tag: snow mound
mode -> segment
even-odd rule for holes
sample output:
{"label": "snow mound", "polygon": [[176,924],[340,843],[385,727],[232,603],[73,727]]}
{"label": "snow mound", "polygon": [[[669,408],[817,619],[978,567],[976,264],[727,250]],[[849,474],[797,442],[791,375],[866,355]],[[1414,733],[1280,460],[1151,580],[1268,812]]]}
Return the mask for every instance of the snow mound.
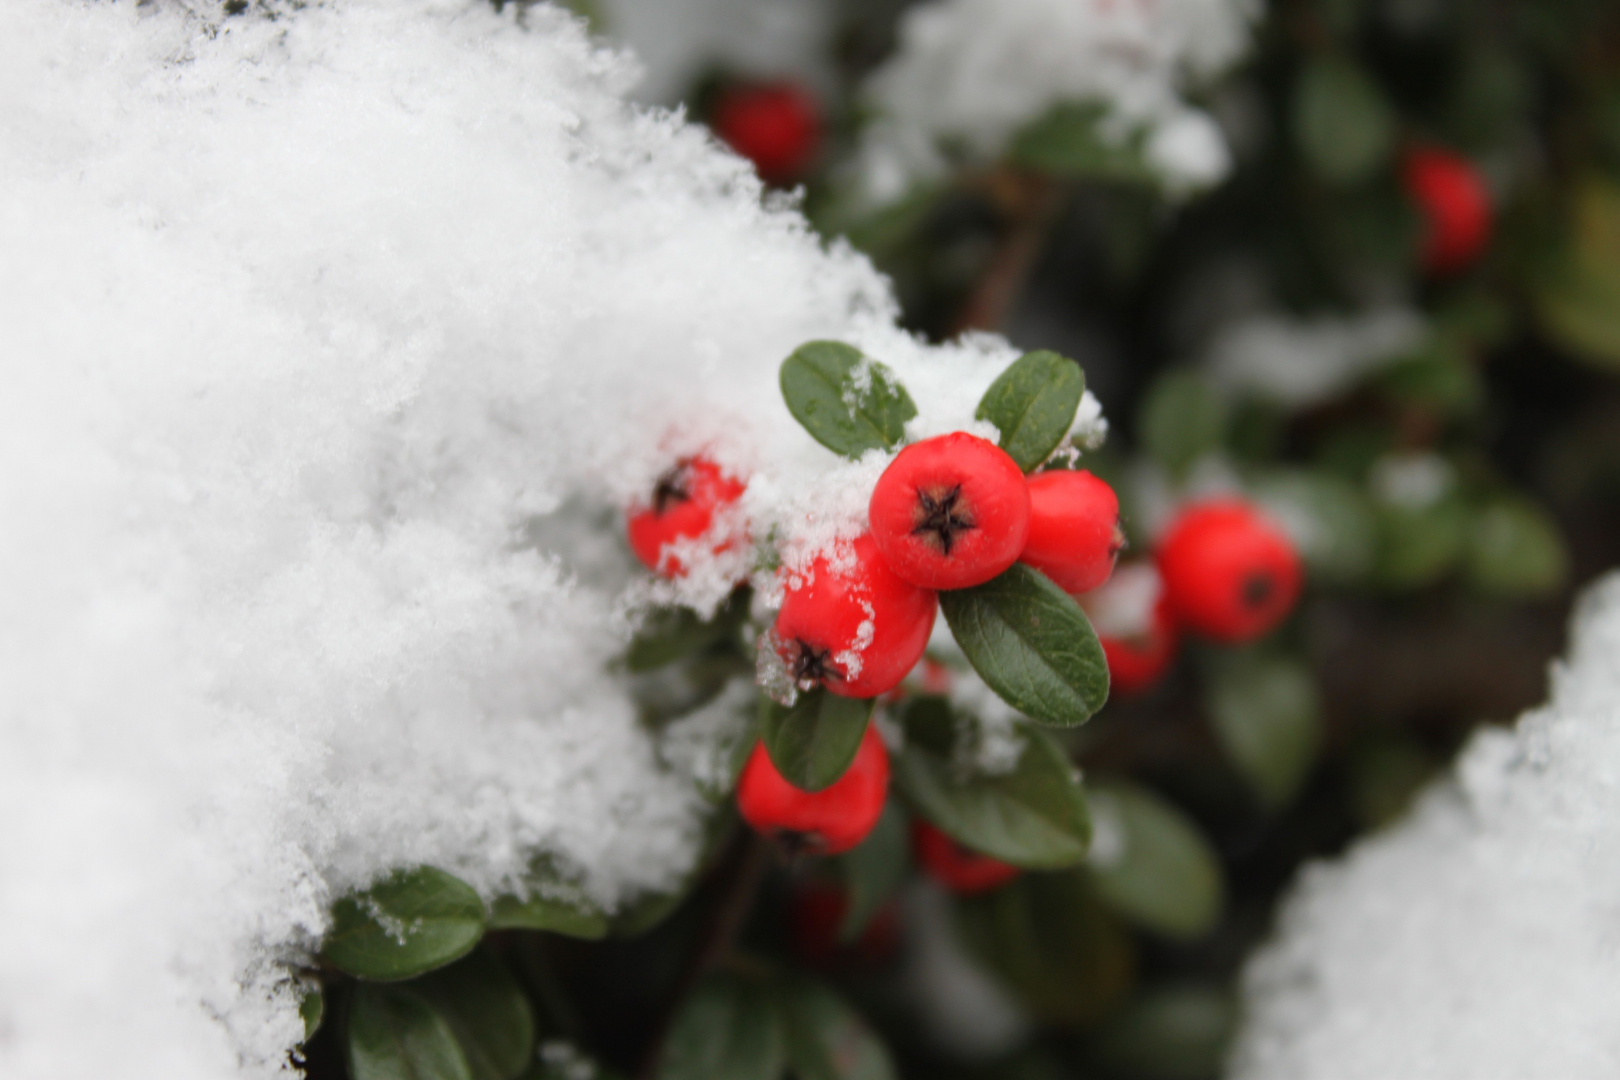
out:
{"label": "snow mound", "polygon": [[1429,792],[1406,822],[1357,846],[1343,861],[1307,869],[1283,913],[1277,940],[1253,960],[1246,974],[1249,1019],[1234,1053],[1231,1075],[1242,1080],[1433,1080],[1613,1077],[1620,1069],[1620,944],[1615,911],[1620,891],[1620,574],[1595,585],[1577,612],[1571,657],[1553,670],[1553,693],[1549,705],[1523,717],[1515,729],[1482,731],[1466,747],[1453,777]]}
{"label": "snow mound", "polygon": [[1144,131],[1147,157],[1173,188],[1219,181],[1231,165],[1225,141],[1210,115],[1187,102],[1187,89],[1222,72],[1245,54],[1257,5],[1250,0],[938,0],[909,9],[900,24],[898,53],[871,77],[869,88],[873,105],[883,117],[863,151],[865,184],[878,202],[898,197],[909,183],[945,172],[945,153],[955,152],[986,161],[998,157],[1014,134],[1058,103],[1096,104],[1106,110],[1104,134],[1120,139]]}
{"label": "snow mound", "polygon": [[[592,45],[576,20],[554,9],[451,0],[256,3],[232,18],[217,4],[9,0],[0,6],[0,565],[0,1056],[0,1076],[53,1078],[273,1076],[302,1032],[286,967],[319,942],[331,898],[400,866],[433,863],[492,895],[516,886],[532,857],[544,851],[603,905],[674,884],[695,856],[709,756],[690,744],[663,754],[609,663],[624,647],[637,577],[620,536],[619,509],[681,454],[703,449],[743,477],[754,523],[809,545],[859,530],[864,507],[843,485],[882,463],[844,464],[795,428],[777,394],[777,363],[805,339],[843,338],[890,363],[914,394],[920,435],[969,424],[976,397],[1014,353],[997,338],[930,350],[897,330],[888,287],[861,257],[820,244],[791,205],[765,201],[749,166],[676,117],[626,105],[635,63]],[[728,582],[697,572],[676,598],[707,604]]]}

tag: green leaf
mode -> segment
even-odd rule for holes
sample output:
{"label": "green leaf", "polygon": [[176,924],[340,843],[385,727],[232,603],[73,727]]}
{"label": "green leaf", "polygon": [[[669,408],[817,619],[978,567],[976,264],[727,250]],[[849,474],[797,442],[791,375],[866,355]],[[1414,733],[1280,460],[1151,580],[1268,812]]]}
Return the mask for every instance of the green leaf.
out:
{"label": "green leaf", "polygon": [[1466,551],[1469,520],[1466,506],[1456,496],[1445,496],[1429,504],[1413,506],[1387,503],[1378,504],[1376,517],[1379,533],[1379,550],[1376,568],[1378,581],[1391,588],[1414,589],[1434,583],[1450,571]]}
{"label": "green leaf", "polygon": [[1108,110],[1094,103],[1067,102],[1058,104],[1015,136],[1009,151],[1010,160],[1018,165],[1063,177],[1156,185],[1160,175],[1147,161],[1143,148],[1145,131],[1139,129],[1122,138],[1112,138],[1101,129]]}
{"label": "green leaf", "polygon": [[474,1076],[448,1021],[411,987],[363,984],[357,985],[347,1015],[347,1054],[350,1080],[474,1080]]}
{"label": "green leaf", "polygon": [[1359,486],[1323,470],[1278,471],[1262,478],[1254,486],[1255,498],[1273,517],[1284,524],[1306,561],[1311,577],[1331,582],[1353,582],[1363,579],[1372,572],[1378,544],[1377,526],[1372,506]]}
{"label": "green leaf", "polygon": [[412,988],[440,1014],[454,1034],[466,1060],[472,1080],[512,1080],[525,1070],[534,1051],[536,1032],[532,1010],[516,980],[487,949],[477,949],[463,959],[409,984]]}
{"label": "green leaf", "polygon": [[1128,920],[1169,937],[1187,940],[1205,935],[1219,919],[1223,903],[1224,886],[1220,860],[1192,819],[1148,789],[1119,780],[1103,782],[1092,780],[1086,787],[1096,834],[1088,867],[1100,897]]}
{"label": "green leaf", "polygon": [[1321,734],[1320,706],[1316,685],[1309,671],[1297,662],[1279,658],[1243,655],[1217,667],[1208,686],[1208,706],[1216,735],[1233,763],[1267,805],[1280,806],[1292,799],[1313,765]]}
{"label": "green leaf", "polygon": [[1029,474],[1052,454],[1070,431],[1084,392],[1085,380],[1080,365],[1051,351],[1028,352],[1006,369],[989,387],[976,409],[976,418],[992,422],[1000,433],[999,445]]}
{"label": "green leaf", "polygon": [[984,585],[940,593],[941,606],[958,645],[981,677],[1004,701],[1036,721],[1065,726],[1083,724],[1107,699],[1109,683],[1106,659],[1090,623],[1077,603],[1040,572],[1018,563]]}
{"label": "green leaf", "polygon": [[325,998],[322,986],[313,982],[308,985],[299,1005],[300,1016],[304,1026],[304,1042],[308,1042],[318,1032],[325,1017]]}
{"label": "green leaf", "polygon": [[1199,458],[1219,447],[1225,439],[1230,419],[1229,406],[1213,385],[1198,372],[1182,370],[1169,373],[1156,380],[1143,403],[1138,423],[1142,445],[1155,460],[1175,476],[1180,476]]}
{"label": "green leaf", "polygon": [[761,734],[772,763],[789,783],[804,790],[813,792],[823,790],[841,777],[853,761],[864,737],[876,699],[852,699],[833,694],[820,687],[806,693],[801,693],[793,706],[783,706],[767,698],[761,698]]}
{"label": "green leaf", "polygon": [[779,382],[790,414],[820,443],[838,454],[854,459],[872,449],[894,449],[904,438],[904,424],[918,414],[915,404],[887,367],[864,356],[858,349],[840,342],[818,341],[801,346],[782,363]]}
{"label": "green leaf", "polygon": [[1378,828],[1397,820],[1404,813],[1420,789],[1434,775],[1436,765],[1420,742],[1403,732],[1369,732],[1356,741],[1347,756],[1347,777],[1351,804],[1364,829]]}
{"label": "green leaf", "polygon": [[1296,86],[1293,108],[1293,134],[1305,159],[1320,177],[1336,184],[1350,185],[1366,180],[1384,166],[1393,151],[1396,131],[1395,117],[1378,84],[1356,64],[1343,56],[1320,56],[1307,61]]}
{"label": "green leaf", "polygon": [[785,1048],[781,1020],[768,992],[760,985],[724,971],[707,976],[680,1007],[666,1042],[658,1074],[659,1080],[777,1080],[784,1066]]}
{"label": "green leaf", "polygon": [[609,920],[603,912],[586,902],[554,898],[536,894],[525,900],[511,895],[498,897],[491,906],[489,929],[517,929],[552,932],[571,937],[592,940],[604,937],[608,933]]}
{"label": "green leaf", "polygon": [[889,1080],[896,1075],[886,1049],[863,1019],[834,993],[820,984],[804,978],[786,980],[779,988],[777,998],[781,1009],[788,1062],[796,1080]]}
{"label": "green leaf", "polygon": [[1128,993],[1135,976],[1135,957],[1129,933],[1097,899],[1085,878],[1078,872],[1025,875],[998,890],[959,899],[956,906],[957,926],[968,949],[1011,988],[1038,1019],[1048,1023],[1081,1024],[1092,1022],[1111,1011]]}
{"label": "green leaf", "polygon": [[644,672],[654,670],[696,654],[716,644],[737,628],[738,620],[733,606],[729,605],[710,620],[704,621],[688,608],[661,609],[650,614],[633,640],[626,654],[626,665],[631,672]]}
{"label": "green leaf", "polygon": [[1552,337],[1576,356],[1609,371],[1620,371],[1620,184],[1593,174],[1582,179],[1575,188],[1573,218],[1567,231],[1567,240],[1548,262],[1537,283],[1536,298],[1541,322]]}
{"label": "green leaf", "polygon": [[904,815],[896,800],[889,800],[873,830],[863,842],[853,849],[837,857],[837,864],[848,892],[849,902],[838,936],[841,942],[850,943],[858,940],[880,908],[900,888],[911,865],[907,826]]}
{"label": "green leaf", "polygon": [[368,890],[340,899],[333,907],[333,926],[323,944],[322,956],[335,967],[359,978],[378,980],[407,979],[452,962],[469,952],[483,936],[485,915],[483,902],[469,885],[437,868],[425,866],[395,873]]}
{"label": "green leaf", "polygon": [[1055,868],[1075,865],[1085,857],[1091,840],[1091,823],[1077,773],[1069,761],[1045,733],[1031,727],[1021,730],[1026,744],[1011,772],[973,776],[956,767],[953,760],[954,722],[942,702],[921,702],[907,711],[907,745],[893,761],[893,779],[921,814],[963,844],[1009,863],[1028,868]]}
{"label": "green leaf", "polygon": [[1237,1005],[1229,991],[1213,986],[1187,984],[1157,987],[1140,995],[1102,1030],[1091,1047],[1093,1058],[1113,1072],[1159,1080],[1196,1080],[1221,1074],[1227,1048],[1237,1025]]}
{"label": "green leaf", "polygon": [[1517,597],[1539,596],[1555,592],[1566,582],[1569,571],[1569,559],[1557,525],[1546,513],[1527,501],[1512,497],[1500,497],[1486,504],[1475,513],[1468,543],[1467,566],[1470,579],[1476,586],[1490,592]]}

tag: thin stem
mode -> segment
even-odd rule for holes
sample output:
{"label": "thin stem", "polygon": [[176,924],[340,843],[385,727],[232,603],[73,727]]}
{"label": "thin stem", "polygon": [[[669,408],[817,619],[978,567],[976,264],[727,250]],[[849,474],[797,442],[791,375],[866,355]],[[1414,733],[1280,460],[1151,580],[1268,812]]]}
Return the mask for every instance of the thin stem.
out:
{"label": "thin stem", "polygon": [[1010,206],[1010,219],[983,273],[975,284],[950,328],[951,337],[972,330],[996,330],[1000,328],[1024,287],[1044,247],[1048,230],[1061,205],[1060,190],[1049,178],[1034,174],[1016,174],[1008,172],[994,186],[1002,192]]}

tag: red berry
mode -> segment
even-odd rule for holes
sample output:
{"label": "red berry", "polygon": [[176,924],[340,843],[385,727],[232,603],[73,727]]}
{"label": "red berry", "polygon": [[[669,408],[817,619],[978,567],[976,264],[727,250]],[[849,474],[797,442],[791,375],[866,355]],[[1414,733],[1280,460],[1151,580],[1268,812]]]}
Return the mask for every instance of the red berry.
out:
{"label": "red berry", "polygon": [[1126,696],[1141,693],[1158,682],[1171,667],[1176,657],[1179,636],[1158,571],[1150,562],[1140,562],[1121,567],[1104,586],[1079,598],[1097,632],[1107,660],[1111,693]]}
{"label": "red berry", "polygon": [[882,812],[889,780],[889,756],[874,726],[869,726],[854,760],[843,776],[820,792],[807,792],[787,782],[771,761],[762,741],[756,745],[742,773],[736,790],[740,815],[756,830],[797,850],[824,855],[838,854],[857,846],[874,828]]}
{"label": "red berry", "polygon": [[919,862],[929,874],[950,890],[959,894],[973,894],[989,891],[1009,882],[1020,873],[1019,868],[967,848],[941,830],[925,821],[918,820],[913,823],[912,837],[914,851]]}
{"label": "red berry", "polygon": [[847,887],[826,881],[808,880],[795,888],[787,904],[792,945],[799,959],[808,966],[818,967],[880,964],[893,955],[899,945],[899,914],[897,906],[891,899],[875,912],[860,935],[853,941],[840,940],[840,932],[849,909],[850,897]]}
{"label": "red berry", "polygon": [[1183,511],[1162,538],[1157,559],[1172,613],[1184,627],[1222,643],[1241,643],[1257,638],[1275,627],[1292,609],[1303,582],[1299,556],[1289,538],[1250,504],[1238,499],[1221,499],[1201,503]]}
{"label": "red berry", "polygon": [[787,589],[773,630],[779,651],[799,689],[809,690],[821,684],[837,695],[854,698],[874,698],[897,686],[925,652],[937,610],[937,594],[902,580],[888,568],[869,533],[816,558],[804,583]]}
{"label": "red berry", "polygon": [[[745,484],[723,473],[719,466],[706,458],[695,457],[682,460],[659,478],[648,504],[632,508],[627,524],[630,545],[640,560],[651,569],[672,577],[684,576],[688,568],[668,546],[682,540],[696,540],[706,537],[716,524],[716,511],[736,503],[745,489]],[[716,553],[733,548],[741,539],[735,530],[723,528],[709,546]]]}
{"label": "red berry", "polygon": [[1021,470],[1009,455],[987,440],[964,433],[954,433],[925,440],[904,448],[876,482],[868,509],[872,534],[886,561],[896,574],[917,586],[934,589],[957,589],[982,584],[1009,568],[1024,548],[1030,529],[1030,494]]}
{"label": "red berry", "polygon": [[1028,482],[1031,510],[1028,538],[1018,559],[1042,572],[1067,593],[1078,594],[1100,587],[1109,577],[1126,540],[1119,519],[1118,499],[1108,484],[1086,471],[1055,470],[1030,477]]}
{"label": "red berry", "polygon": [[1444,149],[1421,147],[1407,151],[1403,164],[1403,182],[1409,194],[1417,204],[1424,219],[1422,258],[1424,269],[1433,276],[1446,276],[1463,270],[1480,256],[1490,240],[1493,215],[1491,195],[1483,178],[1471,161]]}
{"label": "red berry", "polygon": [[786,184],[801,178],[809,169],[820,149],[821,121],[816,101],[802,86],[785,81],[732,86],[719,95],[711,116],[715,133],[742,156],[753,162],[761,178],[772,184]]}

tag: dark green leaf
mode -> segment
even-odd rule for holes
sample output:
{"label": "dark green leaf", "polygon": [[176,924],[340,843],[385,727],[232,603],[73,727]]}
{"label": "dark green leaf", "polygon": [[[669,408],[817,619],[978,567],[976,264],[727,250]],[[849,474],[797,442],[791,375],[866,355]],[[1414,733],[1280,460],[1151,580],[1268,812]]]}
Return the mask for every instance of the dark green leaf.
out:
{"label": "dark green leaf", "polygon": [[1091,838],[1091,825],[1077,773],[1064,755],[1042,731],[1024,728],[1025,746],[1012,772],[975,776],[955,767],[951,747],[953,725],[948,713],[923,707],[908,711],[906,747],[893,761],[895,782],[920,812],[940,828],[973,849],[1015,865],[1032,868],[1074,866],[1086,856]]}
{"label": "dark green leaf", "polygon": [[890,1080],[895,1074],[886,1049],[862,1018],[829,989],[808,979],[797,978],[786,981],[778,989],[778,1001],[781,1007],[788,1063],[796,1080]]}
{"label": "dark green leaf", "polygon": [[1134,979],[1135,958],[1129,933],[1097,899],[1081,873],[1026,874],[1000,889],[958,901],[957,924],[970,951],[1008,984],[1037,1018],[1048,1023],[1084,1024],[1109,1013],[1128,992]]}
{"label": "dark green leaf", "polygon": [[1391,588],[1412,589],[1432,584],[1451,570],[1465,552],[1469,519],[1466,506],[1455,496],[1447,496],[1425,505],[1379,504],[1376,510],[1379,535],[1377,574],[1378,581]]}
{"label": "dark green leaf", "polygon": [[852,699],[829,693],[822,687],[801,695],[792,707],[783,706],[767,698],[761,698],[761,734],[772,763],[790,783],[806,791],[822,791],[842,776],[856,756],[875,704],[875,699]]}
{"label": "dark green leaf", "polygon": [[724,611],[713,620],[704,621],[688,608],[660,609],[650,614],[626,652],[626,665],[631,672],[643,672],[657,669],[697,653],[717,643],[735,628],[735,622],[727,619],[728,611]]}
{"label": "dark green leaf", "polygon": [[1036,721],[1071,727],[1085,722],[1107,699],[1109,684],[1107,662],[1090,623],[1077,603],[1043,575],[1022,564],[1018,564],[982,586],[940,593],[941,606],[958,645],[985,682],[1010,705]]}
{"label": "dark green leaf", "polygon": [[1114,1072],[1158,1080],[1199,1080],[1221,1074],[1227,1047],[1236,1027],[1237,1007],[1230,992],[1217,987],[1198,985],[1161,986],[1141,994],[1101,1032],[1092,1046],[1093,1057]]}
{"label": "dark green leaf", "polygon": [[1435,772],[1436,765],[1420,742],[1408,735],[1398,732],[1379,732],[1366,734],[1353,745],[1347,759],[1349,791],[1352,805],[1364,828],[1377,828],[1395,821],[1404,813],[1417,793]]}
{"label": "dark green leaf", "polygon": [[336,968],[361,978],[377,980],[407,979],[449,963],[468,953],[483,936],[485,915],[483,902],[472,887],[435,867],[424,867],[397,872],[371,888],[339,900],[333,907],[333,925],[321,949],[324,957]]}
{"label": "dark green leaf", "polygon": [[889,800],[875,828],[861,844],[836,858],[848,893],[849,902],[838,936],[843,943],[857,941],[881,906],[899,889],[910,867],[910,853],[905,815],[895,800]]}
{"label": "dark green leaf", "polygon": [[347,1015],[347,1054],[350,1080],[475,1080],[465,1056],[447,1020],[411,987],[363,984],[356,986]]}
{"label": "dark green leaf", "polygon": [[777,1080],[783,1068],[785,1051],[781,1020],[766,988],[730,973],[720,972],[707,976],[680,1007],[664,1047],[658,1075],[661,1080]]}
{"label": "dark green leaf", "polygon": [[904,424],[917,415],[915,404],[887,367],[862,355],[856,348],[839,342],[817,341],[801,346],[782,363],[779,382],[790,414],[821,444],[843,456],[856,459],[871,449],[892,449],[904,439]]}
{"label": "dark green leaf", "polygon": [[1300,664],[1284,659],[1250,655],[1237,657],[1217,668],[1209,685],[1208,706],[1217,737],[1232,761],[1266,804],[1276,807],[1288,802],[1298,790],[1313,763],[1320,739],[1320,709],[1317,688],[1310,672]]}
{"label": "dark green leaf", "polygon": [[512,895],[499,897],[492,903],[489,924],[490,929],[519,929],[551,932],[582,939],[597,939],[606,935],[609,923],[605,914],[586,901],[554,898],[536,894],[524,900]]}
{"label": "dark green leaf", "polygon": [[487,949],[477,949],[463,959],[413,982],[410,987],[432,1006],[451,1028],[463,1053],[473,1080],[512,1080],[525,1070],[534,1051],[536,1031],[532,1011],[517,981]]}
{"label": "dark green leaf", "polygon": [[1017,164],[1058,176],[1156,185],[1160,173],[1147,161],[1143,149],[1143,132],[1138,130],[1122,138],[1112,137],[1101,129],[1108,110],[1093,103],[1060,103],[1016,135],[1010,149],[1010,159]]}
{"label": "dark green leaf", "polygon": [[1127,919],[1172,938],[1196,938],[1208,932],[1220,917],[1224,889],[1220,861],[1193,820],[1149,790],[1125,781],[1088,781],[1087,787],[1095,834],[1089,867],[1099,896]]}
{"label": "dark green leaf", "polygon": [[977,407],[976,417],[993,423],[1000,433],[999,445],[1028,474],[1050,456],[1070,431],[1084,392],[1085,378],[1078,364],[1051,351],[1028,352],[1005,370],[991,385]]}
{"label": "dark green leaf", "polygon": [[1321,56],[1307,61],[1296,88],[1293,117],[1295,138],[1307,162],[1322,178],[1338,184],[1356,184],[1369,178],[1386,163],[1394,148],[1395,118],[1377,83],[1347,57]]}
{"label": "dark green leaf", "polygon": [[1377,526],[1372,507],[1361,488],[1324,470],[1276,472],[1260,479],[1253,490],[1256,498],[1274,518],[1286,525],[1307,564],[1312,577],[1339,583],[1363,579],[1372,571],[1378,543]]}
{"label": "dark green leaf", "polygon": [[1554,339],[1578,357],[1612,371],[1620,369],[1620,183],[1591,174],[1576,186],[1573,217],[1566,241],[1544,268],[1536,293],[1541,321]]}
{"label": "dark green leaf", "polygon": [[299,1010],[304,1027],[304,1041],[306,1042],[318,1032],[325,1016],[325,998],[323,990],[319,984],[311,983],[300,1001]]}
{"label": "dark green leaf", "polygon": [[1229,409],[1225,400],[1203,376],[1194,371],[1174,371],[1158,378],[1142,404],[1138,425],[1142,445],[1152,457],[1174,475],[1181,475],[1199,458],[1219,447],[1225,438],[1229,421]]}
{"label": "dark green leaf", "polygon": [[1543,511],[1526,500],[1502,496],[1486,504],[1475,513],[1469,536],[1467,566],[1470,578],[1475,585],[1488,591],[1514,597],[1543,595],[1557,591],[1568,578],[1569,559],[1556,523]]}

